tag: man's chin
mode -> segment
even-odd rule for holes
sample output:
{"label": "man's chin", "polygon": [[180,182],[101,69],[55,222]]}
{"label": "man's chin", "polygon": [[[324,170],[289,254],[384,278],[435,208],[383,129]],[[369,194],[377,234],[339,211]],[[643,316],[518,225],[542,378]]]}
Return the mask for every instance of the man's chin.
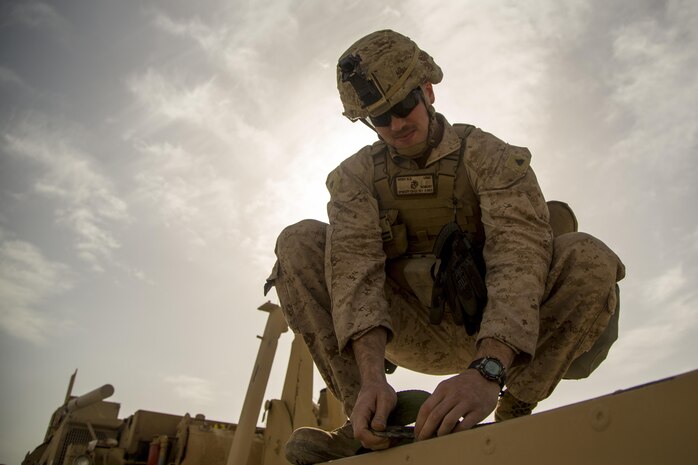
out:
{"label": "man's chin", "polygon": [[393,141],[393,145],[397,148],[407,148],[411,146],[420,143],[414,141],[416,130],[412,130],[403,135],[399,137],[395,137]]}
{"label": "man's chin", "polygon": [[426,150],[427,146],[426,140],[415,144],[409,145],[403,147],[393,146],[397,153],[405,157],[412,158],[421,155]]}

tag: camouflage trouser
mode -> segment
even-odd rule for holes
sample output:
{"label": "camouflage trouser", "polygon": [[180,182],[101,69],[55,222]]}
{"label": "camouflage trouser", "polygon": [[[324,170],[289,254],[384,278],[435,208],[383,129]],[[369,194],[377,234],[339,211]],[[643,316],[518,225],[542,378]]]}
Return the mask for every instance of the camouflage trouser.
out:
{"label": "camouflage trouser", "polygon": [[[616,282],[623,274],[622,265],[614,253],[600,241],[584,233],[570,233],[555,238],[553,258],[540,311],[540,331],[535,357],[529,364],[512,367],[506,386],[517,399],[532,403],[548,397],[575,358],[588,351],[607,325],[616,308]],[[313,220],[304,220],[285,229],[278,238],[276,252],[279,263],[273,278],[283,311],[292,330],[302,335],[327,386],[344,405],[347,415],[351,412],[360,388],[358,367],[351,353],[340,354],[331,313],[331,305],[325,279],[325,242],[326,224]],[[475,337],[468,336],[462,326],[456,325],[448,317],[439,325],[429,324],[428,311],[412,293],[404,290],[388,277],[385,287],[394,334],[386,349],[386,357],[396,364],[414,371],[430,374],[455,374],[464,371],[472,360],[475,352]]]}

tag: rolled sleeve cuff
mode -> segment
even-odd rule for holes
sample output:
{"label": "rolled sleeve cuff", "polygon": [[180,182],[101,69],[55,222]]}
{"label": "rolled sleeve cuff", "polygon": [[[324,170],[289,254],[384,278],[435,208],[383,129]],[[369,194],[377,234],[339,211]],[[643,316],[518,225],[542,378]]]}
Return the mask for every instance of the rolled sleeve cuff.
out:
{"label": "rolled sleeve cuff", "polygon": [[349,352],[349,347],[351,342],[362,337],[364,335],[373,329],[380,327],[385,328],[387,333],[387,342],[389,343],[393,337],[393,330],[391,322],[388,320],[383,319],[381,320],[361,322],[364,324],[356,324],[352,325],[351,330],[339,331],[341,330],[336,330],[338,341],[339,350],[340,354],[347,355]]}

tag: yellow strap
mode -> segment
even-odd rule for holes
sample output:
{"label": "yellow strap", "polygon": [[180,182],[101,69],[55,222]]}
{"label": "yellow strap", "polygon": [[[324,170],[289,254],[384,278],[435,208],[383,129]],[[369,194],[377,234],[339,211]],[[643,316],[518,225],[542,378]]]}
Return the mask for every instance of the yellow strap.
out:
{"label": "yellow strap", "polygon": [[[420,51],[418,47],[415,46],[415,51],[409,65],[406,70],[396,82],[383,97],[383,98],[367,107],[366,110],[369,114],[373,114],[373,111],[390,102],[390,100],[406,81],[417,63]],[[386,112],[389,108],[385,110]]]}

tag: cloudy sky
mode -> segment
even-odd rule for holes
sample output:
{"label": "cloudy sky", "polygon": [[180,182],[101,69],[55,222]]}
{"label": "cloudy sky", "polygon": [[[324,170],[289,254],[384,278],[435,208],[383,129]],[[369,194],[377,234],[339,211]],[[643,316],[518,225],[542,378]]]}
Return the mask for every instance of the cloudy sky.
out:
{"label": "cloudy sky", "polygon": [[[698,217],[694,203],[698,197],[698,3],[691,1],[466,1],[388,0],[383,2],[306,0],[186,1],[1,0],[0,9],[0,463],[16,464],[42,440],[50,414],[62,401],[70,374],[77,368],[76,395],[112,382],[123,418],[139,408],[179,414],[200,412],[223,421],[237,421],[264,323],[262,285],[272,265],[275,237],[285,225],[304,218],[326,219],[326,172],[373,138],[368,129],[343,119],[334,81],[335,59],[356,39],[377,29],[391,28],[409,35],[434,57],[446,74],[436,89],[436,107],[452,122],[469,122],[532,151],[534,167],[547,198],[568,201],[576,211],[581,229],[600,237],[621,256],[629,272],[622,284],[621,337],[605,364],[587,381],[564,383],[540,408],[544,410],[698,368],[698,293]],[[399,370],[391,379],[397,388],[433,388],[440,379]],[[286,334],[266,398],[279,396],[290,339]]]}

